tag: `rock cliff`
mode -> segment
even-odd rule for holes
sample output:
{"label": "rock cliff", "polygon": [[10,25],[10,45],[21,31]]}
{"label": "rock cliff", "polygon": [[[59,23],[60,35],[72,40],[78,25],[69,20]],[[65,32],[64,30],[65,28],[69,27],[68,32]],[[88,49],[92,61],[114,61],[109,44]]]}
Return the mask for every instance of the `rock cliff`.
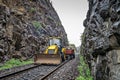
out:
{"label": "rock cliff", "polygon": [[[108,65],[112,63],[112,58],[107,56],[112,52],[113,54],[111,55],[115,55],[115,53],[115,52],[111,50],[116,50],[116,51],[120,49],[120,0],[88,0],[89,4],[89,11],[88,9],[87,17],[84,22],[85,29],[83,34],[82,37],[81,53],[85,56],[86,62],[88,63],[91,70],[92,75],[94,76],[94,80],[113,80],[119,80],[120,79],[120,78],[118,77],[115,78],[115,75],[118,76],[118,74],[115,74],[115,70],[110,70],[112,69],[111,66]],[[111,75],[112,77],[111,79],[110,78]],[[112,75],[114,75],[114,77],[112,76]],[[113,73],[111,72],[114,71]],[[114,58],[116,58],[115,56]],[[117,62],[116,60],[115,62]]]}
{"label": "rock cliff", "polygon": [[2,62],[7,60],[13,57],[18,58],[25,60],[29,58],[33,57],[33,55],[38,53],[42,53],[48,44],[48,38],[54,36],[58,36],[62,38],[64,46],[68,44],[67,35],[56,12],[51,3],[49,0],[0,0],[0,62]]}

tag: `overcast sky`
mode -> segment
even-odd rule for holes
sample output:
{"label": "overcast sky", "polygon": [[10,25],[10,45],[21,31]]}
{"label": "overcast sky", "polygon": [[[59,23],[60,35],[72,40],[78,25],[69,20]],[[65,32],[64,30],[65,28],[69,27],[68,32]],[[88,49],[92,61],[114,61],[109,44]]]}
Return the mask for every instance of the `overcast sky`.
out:
{"label": "overcast sky", "polygon": [[66,32],[67,32],[68,38],[70,43],[74,43],[77,47],[78,46],[81,44],[80,42],[80,38],[81,32],[82,34],[84,29],[83,25],[83,21],[86,17],[86,15],[88,8],[88,4],[87,0],[51,0],[54,7],[57,12],[64,27]]}

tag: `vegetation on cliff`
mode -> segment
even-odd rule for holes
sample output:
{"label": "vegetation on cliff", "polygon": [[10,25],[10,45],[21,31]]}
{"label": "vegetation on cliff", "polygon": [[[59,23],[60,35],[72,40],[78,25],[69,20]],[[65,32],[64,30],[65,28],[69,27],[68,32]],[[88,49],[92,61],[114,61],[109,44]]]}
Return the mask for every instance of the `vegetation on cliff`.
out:
{"label": "vegetation on cliff", "polygon": [[80,65],[78,66],[79,74],[79,78],[78,76],[76,80],[93,80],[93,79],[90,73],[90,68],[89,70],[88,64],[86,64],[82,55],[80,55]]}

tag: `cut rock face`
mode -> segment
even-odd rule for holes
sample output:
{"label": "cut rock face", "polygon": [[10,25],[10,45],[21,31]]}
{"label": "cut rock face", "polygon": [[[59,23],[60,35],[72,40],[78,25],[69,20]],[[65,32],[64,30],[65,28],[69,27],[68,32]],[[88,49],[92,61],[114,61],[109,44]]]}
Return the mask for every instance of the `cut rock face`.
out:
{"label": "cut rock face", "polygon": [[[25,60],[33,57],[35,55],[33,54],[42,53],[48,44],[48,41],[49,37],[55,36],[58,37],[58,36],[62,38],[63,42],[63,46],[67,45],[68,44],[67,35],[56,12],[53,7],[49,0],[10,0],[0,0],[0,62],[3,62],[13,57],[15,58],[19,58],[23,60]],[[8,59],[4,59],[6,58],[6,55]]]}
{"label": "cut rock face", "polygon": [[[88,62],[90,69],[91,67],[91,72],[94,77],[95,80],[110,80],[110,73],[112,69],[110,68],[108,59],[106,60],[108,54],[113,50],[119,50],[120,48],[120,1],[118,0],[88,0],[89,4],[89,9],[88,11],[86,20],[84,22],[85,30],[83,34],[83,36],[81,48],[81,53],[85,56],[86,60]],[[117,78],[115,79],[112,78],[112,80],[118,80]],[[105,61],[106,65],[102,62]],[[106,74],[106,68],[108,72]],[[103,59],[101,57],[102,55]],[[102,67],[104,66],[105,68]]]}

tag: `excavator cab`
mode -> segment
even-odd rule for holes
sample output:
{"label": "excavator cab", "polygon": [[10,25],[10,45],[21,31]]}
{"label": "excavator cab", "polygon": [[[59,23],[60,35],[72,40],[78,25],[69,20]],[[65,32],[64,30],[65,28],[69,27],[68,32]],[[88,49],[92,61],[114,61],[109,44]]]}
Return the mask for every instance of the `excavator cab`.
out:
{"label": "excavator cab", "polygon": [[50,38],[49,43],[50,47],[52,45],[55,45],[60,46],[62,42],[61,40],[62,39],[58,37],[56,38]]}
{"label": "excavator cab", "polygon": [[59,48],[61,48],[61,38],[57,37],[58,38],[54,37],[53,39],[53,37],[49,39],[49,45],[46,49],[44,53],[39,54],[35,55],[34,62],[36,64],[60,64],[63,60],[63,58],[64,54],[61,54],[61,50],[63,50]]}

